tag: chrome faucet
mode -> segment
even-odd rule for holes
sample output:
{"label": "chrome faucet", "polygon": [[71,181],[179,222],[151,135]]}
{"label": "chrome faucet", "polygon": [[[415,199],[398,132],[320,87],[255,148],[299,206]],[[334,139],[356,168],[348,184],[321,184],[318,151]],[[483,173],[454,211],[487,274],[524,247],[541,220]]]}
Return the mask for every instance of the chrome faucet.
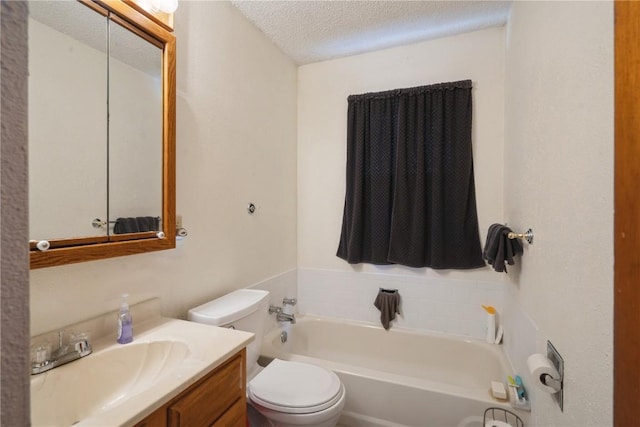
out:
{"label": "chrome faucet", "polygon": [[280,312],[276,316],[277,321],[287,321],[291,323],[291,324],[295,324],[296,322],[295,315],[293,314],[288,314]]}
{"label": "chrome faucet", "polygon": [[[269,310],[269,314],[276,314],[276,321],[286,321],[292,324],[296,323],[295,315],[292,312],[291,314],[283,312],[283,307],[279,307],[274,305],[270,305]],[[294,306],[297,304],[297,300],[293,298],[283,298],[283,305],[287,305]]]}
{"label": "chrome faucet", "polygon": [[45,372],[54,368],[60,366],[91,354],[92,350],[87,335],[81,334],[75,338],[74,344],[64,344],[64,329],[58,332],[58,340],[59,342],[58,349],[50,354],[46,348],[42,346],[35,348],[35,356],[31,364],[31,374],[33,375]]}

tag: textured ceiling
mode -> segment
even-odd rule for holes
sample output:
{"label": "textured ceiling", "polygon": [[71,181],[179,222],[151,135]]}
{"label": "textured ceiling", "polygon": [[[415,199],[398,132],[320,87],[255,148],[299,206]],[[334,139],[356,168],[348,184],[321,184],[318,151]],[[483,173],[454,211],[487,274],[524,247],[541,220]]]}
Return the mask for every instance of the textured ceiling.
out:
{"label": "textured ceiling", "polygon": [[115,58],[156,78],[160,78],[162,54],[161,50],[118,24],[112,23],[107,27],[107,18],[78,2],[50,0],[46,1],[33,1],[29,1],[29,14],[31,18],[100,52],[106,52],[107,42],[110,46],[110,55]]}
{"label": "textured ceiling", "polygon": [[233,0],[233,4],[291,58],[298,64],[303,64],[457,34],[505,24],[508,18],[511,1],[397,1],[393,0],[345,1],[308,0],[304,1],[277,1]]}

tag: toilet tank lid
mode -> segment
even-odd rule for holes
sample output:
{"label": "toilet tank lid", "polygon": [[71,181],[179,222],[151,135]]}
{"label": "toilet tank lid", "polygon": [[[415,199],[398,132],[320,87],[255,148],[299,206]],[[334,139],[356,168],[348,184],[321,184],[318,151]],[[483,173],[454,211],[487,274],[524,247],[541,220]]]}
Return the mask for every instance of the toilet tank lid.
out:
{"label": "toilet tank lid", "polygon": [[226,325],[250,314],[258,309],[262,303],[268,301],[269,292],[264,290],[252,289],[240,289],[230,293],[194,308],[190,309],[188,313],[188,319],[192,321],[218,326]]}

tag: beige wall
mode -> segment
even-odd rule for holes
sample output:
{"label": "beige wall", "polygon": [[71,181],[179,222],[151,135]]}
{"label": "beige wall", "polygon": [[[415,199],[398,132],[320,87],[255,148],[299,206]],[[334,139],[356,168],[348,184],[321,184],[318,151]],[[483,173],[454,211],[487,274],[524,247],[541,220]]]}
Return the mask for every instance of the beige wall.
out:
{"label": "beige wall", "polygon": [[[190,234],[173,250],[31,271],[31,334],[38,334],[116,308],[119,294],[129,292],[133,302],[152,296],[161,297],[165,315],[183,317],[189,308],[233,289],[250,285],[293,268],[296,262],[296,67],[229,3],[183,1],[176,15],[176,30],[178,58],[177,153],[177,210]],[[246,206],[251,200],[259,208],[253,216],[247,215]]]}
{"label": "beige wall", "polygon": [[613,2],[514,2],[508,31],[506,70],[505,209],[507,221],[521,228],[533,227],[535,234],[534,244],[528,248],[520,270],[510,277],[509,287],[515,301],[531,318],[538,328],[537,352],[545,352],[547,338],[551,340],[565,360],[565,408],[562,414],[548,394],[538,393],[533,387],[535,425],[590,426],[612,426],[613,199]]}
{"label": "beige wall", "polygon": [[500,27],[345,58],[306,65],[299,68],[298,82],[298,265],[302,268],[328,269],[332,270],[382,272],[386,273],[500,281],[502,277],[488,268],[465,271],[436,271],[428,269],[413,269],[402,267],[377,267],[369,265],[351,266],[335,255],[340,235],[345,187],[347,96],[354,94],[468,79],[473,80],[473,151],[479,224],[483,241],[489,224],[503,221],[504,81],[504,28]]}

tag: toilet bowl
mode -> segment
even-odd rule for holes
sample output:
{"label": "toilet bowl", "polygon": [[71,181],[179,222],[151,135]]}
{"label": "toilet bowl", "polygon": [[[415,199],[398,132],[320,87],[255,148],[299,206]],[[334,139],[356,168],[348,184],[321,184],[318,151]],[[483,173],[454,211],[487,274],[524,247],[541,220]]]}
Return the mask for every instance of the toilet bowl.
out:
{"label": "toilet bowl", "polygon": [[275,359],[248,384],[247,394],[251,403],[258,412],[271,421],[272,425],[279,427],[303,426],[326,427],[332,427],[336,425],[345,402],[345,392],[344,387],[335,373],[317,366],[304,363],[285,361]]}
{"label": "toilet bowl", "polygon": [[293,427],[297,426],[320,427],[335,427],[344,406],[346,393],[343,385],[335,373],[322,367],[305,363],[275,359],[264,368],[260,368],[257,363],[265,327],[268,317],[269,292],[261,290],[240,289],[188,311],[188,320],[223,327],[229,327],[254,333],[255,339],[247,348],[247,398],[250,404],[275,427]]}

